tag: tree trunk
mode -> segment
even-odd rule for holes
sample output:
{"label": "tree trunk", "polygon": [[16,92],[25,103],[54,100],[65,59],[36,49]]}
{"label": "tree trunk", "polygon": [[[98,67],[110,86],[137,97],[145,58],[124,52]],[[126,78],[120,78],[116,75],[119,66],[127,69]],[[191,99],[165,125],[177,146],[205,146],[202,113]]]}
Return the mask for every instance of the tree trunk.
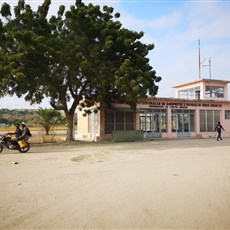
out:
{"label": "tree trunk", "polygon": [[49,134],[49,129],[46,128],[45,130],[47,137]]}
{"label": "tree trunk", "polygon": [[50,128],[46,126],[45,125],[45,129],[46,135],[49,135],[49,130]]}
{"label": "tree trunk", "polygon": [[67,121],[67,126],[66,141],[69,142],[70,142],[74,140],[73,130],[74,124],[74,120],[73,122],[74,115],[71,114],[67,112],[65,112],[66,117]]}
{"label": "tree trunk", "polygon": [[67,121],[67,126],[66,141],[69,142],[74,141],[75,137],[73,133],[74,129],[74,117],[76,108],[79,102],[77,99],[75,99],[70,109],[68,109],[67,104],[67,102],[65,98],[62,100],[63,110],[64,110]]}

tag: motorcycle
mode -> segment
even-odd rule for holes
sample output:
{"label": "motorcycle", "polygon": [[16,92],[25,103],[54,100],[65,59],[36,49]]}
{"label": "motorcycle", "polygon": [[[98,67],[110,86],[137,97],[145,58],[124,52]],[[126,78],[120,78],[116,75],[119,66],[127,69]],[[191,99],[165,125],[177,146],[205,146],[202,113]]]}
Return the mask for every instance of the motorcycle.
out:
{"label": "motorcycle", "polygon": [[29,151],[30,147],[30,145],[28,141],[22,140],[12,140],[12,137],[9,135],[5,134],[2,136],[0,136],[0,154],[3,150],[3,146],[5,145],[8,149],[13,150],[17,150],[22,153],[25,153]]}

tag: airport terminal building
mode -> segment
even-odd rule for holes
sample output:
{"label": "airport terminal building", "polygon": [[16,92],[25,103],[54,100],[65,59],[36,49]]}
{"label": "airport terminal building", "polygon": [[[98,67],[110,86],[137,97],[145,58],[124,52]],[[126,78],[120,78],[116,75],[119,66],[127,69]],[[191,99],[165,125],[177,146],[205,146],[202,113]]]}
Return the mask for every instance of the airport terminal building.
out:
{"label": "airport terminal building", "polygon": [[142,100],[138,103],[135,111],[132,110],[129,105],[123,104],[115,103],[109,108],[102,104],[100,104],[101,109],[97,113],[93,113],[84,118],[81,112],[78,113],[78,125],[76,138],[81,139],[85,138],[97,141],[100,140],[113,140],[114,136],[116,132],[123,132],[124,137],[137,130],[143,139],[164,138],[193,137],[209,137],[214,136],[213,132],[218,121],[221,122],[225,130],[222,134],[223,137],[230,137],[230,101],[228,101],[227,89],[229,81],[209,79],[200,79],[195,81],[175,86],[176,94],[176,98],[149,98]]}

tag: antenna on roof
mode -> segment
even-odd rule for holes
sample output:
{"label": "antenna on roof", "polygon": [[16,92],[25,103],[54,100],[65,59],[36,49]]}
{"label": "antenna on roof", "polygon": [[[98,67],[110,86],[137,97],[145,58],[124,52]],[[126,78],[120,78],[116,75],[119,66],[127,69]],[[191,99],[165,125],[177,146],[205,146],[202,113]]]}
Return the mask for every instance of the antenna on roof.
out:
{"label": "antenna on roof", "polygon": [[200,39],[198,39],[198,46],[199,52],[198,57],[199,55],[199,79],[201,79],[201,67],[200,54]]}
{"label": "antenna on roof", "polygon": [[200,53],[200,39],[198,39],[198,43],[199,53],[199,79],[201,79],[201,65],[202,63],[202,67],[207,67],[208,65],[209,69],[209,76],[211,80],[211,57],[209,57],[209,64],[205,65],[203,65],[203,63],[205,60],[205,58],[203,62],[201,62]]}
{"label": "antenna on roof", "polygon": [[209,67],[209,76],[211,80],[211,57],[209,57],[209,63],[206,65],[202,65],[202,67]]}

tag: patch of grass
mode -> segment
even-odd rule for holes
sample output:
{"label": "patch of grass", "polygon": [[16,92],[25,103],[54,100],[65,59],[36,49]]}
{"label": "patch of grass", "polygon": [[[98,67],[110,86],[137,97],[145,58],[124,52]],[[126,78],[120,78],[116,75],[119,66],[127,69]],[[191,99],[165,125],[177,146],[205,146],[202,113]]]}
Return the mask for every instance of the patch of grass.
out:
{"label": "patch of grass", "polygon": [[89,155],[82,155],[72,158],[71,161],[78,162],[80,162],[85,160],[89,160],[92,156],[88,154]]}

